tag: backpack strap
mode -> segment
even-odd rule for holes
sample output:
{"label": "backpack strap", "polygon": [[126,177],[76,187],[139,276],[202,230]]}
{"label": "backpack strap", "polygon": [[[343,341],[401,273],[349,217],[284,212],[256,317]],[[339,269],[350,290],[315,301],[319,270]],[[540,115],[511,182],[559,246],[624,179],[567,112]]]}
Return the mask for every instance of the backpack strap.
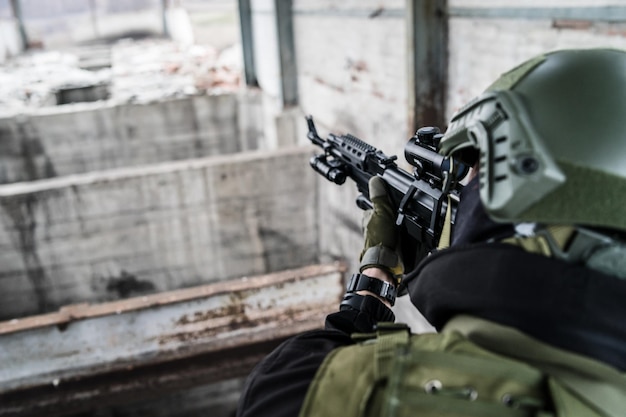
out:
{"label": "backpack strap", "polygon": [[567,245],[575,234],[576,229],[570,226],[554,225],[550,225],[545,227],[545,233],[526,236],[514,236],[503,239],[501,242],[520,247],[526,251],[532,253],[543,255],[547,257],[551,257],[555,254],[555,250],[558,252],[564,252]]}
{"label": "backpack strap", "polygon": [[449,247],[451,243],[452,229],[452,209],[451,198],[448,193],[447,202],[447,207],[443,225],[438,244],[437,249],[441,250],[445,249]]}
{"label": "backpack strap", "polygon": [[351,335],[357,344],[336,349],[327,356],[312,381],[300,413],[300,417],[326,417],[339,416],[344,417],[377,416],[383,402],[382,391],[376,389],[380,386],[385,386],[394,359],[398,351],[405,351],[408,347],[410,339],[410,328],[406,325],[397,323],[377,323],[373,333]]}
{"label": "backpack strap", "polygon": [[398,355],[399,351],[404,351],[408,348],[410,336],[411,335],[409,326],[403,323],[391,323],[383,322],[375,325],[376,337],[375,366],[374,373],[376,380],[387,378],[391,367],[391,362]]}

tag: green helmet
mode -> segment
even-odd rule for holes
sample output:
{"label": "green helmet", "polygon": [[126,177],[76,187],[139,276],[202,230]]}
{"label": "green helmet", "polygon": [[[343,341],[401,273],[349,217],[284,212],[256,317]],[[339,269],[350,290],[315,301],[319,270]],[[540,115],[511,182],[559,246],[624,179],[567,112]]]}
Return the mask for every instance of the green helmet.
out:
{"label": "green helmet", "polygon": [[584,225],[626,230],[626,113],[626,57],[626,52],[612,49],[559,50],[531,59],[503,75],[484,93],[455,114],[441,143],[440,153],[471,163],[479,162],[481,200],[490,216],[499,221]]}

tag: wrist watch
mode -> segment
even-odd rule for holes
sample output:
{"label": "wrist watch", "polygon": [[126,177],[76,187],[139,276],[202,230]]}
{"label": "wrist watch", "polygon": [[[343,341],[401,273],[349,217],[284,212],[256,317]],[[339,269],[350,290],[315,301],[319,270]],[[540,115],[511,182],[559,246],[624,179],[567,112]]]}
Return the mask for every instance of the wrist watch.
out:
{"label": "wrist watch", "polygon": [[357,293],[357,291],[366,290],[371,292],[386,300],[393,306],[395,303],[397,292],[396,287],[388,282],[359,273],[356,273],[352,275],[347,287],[347,294]]}

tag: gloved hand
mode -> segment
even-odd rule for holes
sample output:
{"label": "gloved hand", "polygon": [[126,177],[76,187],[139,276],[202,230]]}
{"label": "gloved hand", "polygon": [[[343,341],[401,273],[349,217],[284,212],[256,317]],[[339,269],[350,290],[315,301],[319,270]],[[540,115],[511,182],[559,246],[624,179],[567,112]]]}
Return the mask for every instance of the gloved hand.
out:
{"label": "gloved hand", "polygon": [[360,272],[372,267],[379,268],[386,272],[393,278],[394,282],[398,284],[404,271],[403,265],[399,250],[399,236],[397,227],[395,223],[396,213],[389,200],[385,182],[381,177],[375,176],[369,180],[369,192],[374,208],[365,212],[363,219],[364,235],[365,240],[363,249],[360,256]]}

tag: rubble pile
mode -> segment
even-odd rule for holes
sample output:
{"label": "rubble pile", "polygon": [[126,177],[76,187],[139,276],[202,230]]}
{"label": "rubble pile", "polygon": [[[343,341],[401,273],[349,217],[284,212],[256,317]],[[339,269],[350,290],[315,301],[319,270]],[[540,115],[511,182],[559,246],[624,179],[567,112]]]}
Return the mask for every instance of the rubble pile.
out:
{"label": "rubble pile", "polygon": [[219,51],[211,46],[195,45],[184,47],[174,42],[162,39],[151,39],[137,40],[123,39],[110,46],[110,67],[87,69],[82,65],[81,55],[90,55],[90,47],[79,48],[72,51],[34,51],[16,58],[0,66],[0,116],[12,115],[29,112],[36,108],[59,105],[59,92],[63,90],[108,86],[108,99],[116,103],[135,102],[149,102],[174,97],[202,94],[217,94],[234,91],[239,88],[241,68],[241,51],[238,45]]}
{"label": "rubble pile", "polygon": [[59,90],[66,88],[92,86],[110,83],[110,70],[89,71],[80,68],[78,56],[68,53],[56,51],[48,51],[26,54],[13,59],[0,67],[0,115],[28,112],[30,108],[34,108],[57,105],[56,94]]}
{"label": "rubble pile", "polygon": [[241,67],[241,52],[238,46],[231,47],[220,52],[216,49],[205,45],[195,45],[188,47],[183,47],[176,43],[159,40],[150,40],[141,42],[121,41],[113,48],[111,56],[112,66],[112,98],[121,101],[135,101],[144,102],[163,98],[207,93],[216,94],[235,91],[239,86]]}

